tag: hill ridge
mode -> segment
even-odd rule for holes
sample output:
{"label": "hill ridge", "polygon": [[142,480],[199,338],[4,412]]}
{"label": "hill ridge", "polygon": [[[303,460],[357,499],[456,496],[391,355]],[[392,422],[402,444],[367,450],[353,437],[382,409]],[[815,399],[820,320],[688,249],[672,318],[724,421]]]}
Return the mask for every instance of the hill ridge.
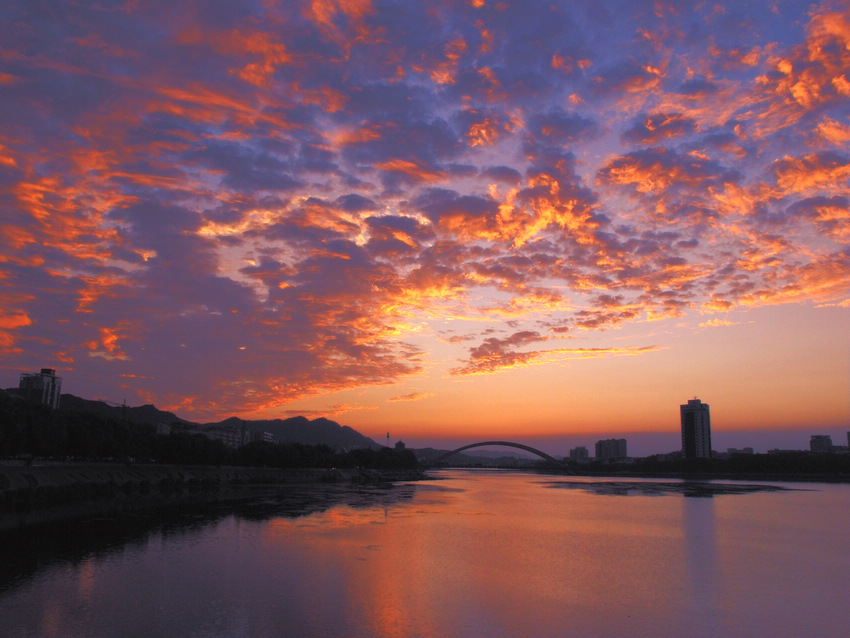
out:
{"label": "hill ridge", "polygon": [[[67,393],[62,393],[59,410],[66,410],[93,413],[103,417],[125,420],[134,423],[155,426],[162,423],[170,425],[177,424],[204,429],[240,426],[242,423],[249,432],[270,432],[280,443],[298,443],[306,445],[328,445],[335,449],[347,449],[364,448],[379,449],[383,447],[351,427],[340,424],[325,417],[318,417],[311,420],[304,416],[259,420],[250,420],[232,416],[220,421],[201,423],[187,420],[169,411],[160,410],[152,404],[138,406],[118,405],[101,400],[86,399]],[[17,393],[13,389],[6,392],[13,395]]]}

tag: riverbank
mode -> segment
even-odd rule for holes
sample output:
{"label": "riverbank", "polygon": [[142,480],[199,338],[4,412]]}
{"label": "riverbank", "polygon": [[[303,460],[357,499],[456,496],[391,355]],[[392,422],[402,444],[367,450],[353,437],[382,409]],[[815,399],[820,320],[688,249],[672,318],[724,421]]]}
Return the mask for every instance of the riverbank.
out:
{"label": "riverbank", "polygon": [[801,473],[779,472],[690,472],[676,471],[670,472],[630,471],[584,472],[578,470],[572,476],[587,478],[634,478],[657,479],[678,479],[684,481],[739,481],[782,482],[791,483],[795,482],[810,483],[850,483],[850,475],[841,473]]}
{"label": "riverbank", "polygon": [[97,464],[83,463],[50,463],[31,465],[14,462],[0,463],[0,530],[9,529],[79,517],[112,515],[162,507],[177,507],[208,503],[236,502],[259,497],[295,485],[328,483],[381,484],[418,479],[419,473],[348,469],[340,469],[231,467]]}
{"label": "riverbank", "polygon": [[690,481],[707,481],[778,482],[792,483],[796,482],[811,483],[850,483],[850,474],[843,472],[789,472],[767,471],[694,471],[677,470],[665,471],[644,471],[629,469],[625,466],[619,468],[613,467],[602,470],[591,470],[578,466],[569,466],[565,468],[558,468],[542,465],[525,467],[451,467],[427,468],[434,471],[447,470],[485,471],[490,470],[528,472],[578,478],[601,479],[639,478]]}

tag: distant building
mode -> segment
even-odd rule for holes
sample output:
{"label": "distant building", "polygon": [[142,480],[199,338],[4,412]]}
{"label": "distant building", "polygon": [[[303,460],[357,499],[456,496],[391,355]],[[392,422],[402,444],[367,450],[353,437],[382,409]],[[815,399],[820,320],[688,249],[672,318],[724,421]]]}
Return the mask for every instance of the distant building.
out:
{"label": "distant building", "polygon": [[[172,422],[169,426],[169,432],[162,432],[166,434],[174,433],[185,434],[205,434],[206,430],[197,424],[178,421],[176,422]],[[207,438],[213,438],[212,436]]]}
{"label": "distant building", "polygon": [[606,462],[614,460],[623,459],[627,458],[627,444],[626,439],[609,439],[597,441],[595,447],[596,459],[600,461]]}
{"label": "distant building", "polygon": [[732,455],[736,454],[743,455],[751,455],[755,453],[752,447],[744,447],[743,449],[731,448],[727,448],[727,454]]}
{"label": "distant building", "polygon": [[62,378],[56,376],[54,369],[46,368],[42,368],[40,373],[21,373],[19,384],[19,391],[21,395],[33,401],[50,406],[53,410],[59,408]]}
{"label": "distant building", "polygon": [[259,432],[248,430],[245,421],[225,425],[219,425],[198,430],[198,432],[213,440],[220,440],[227,446],[235,449],[253,442],[262,442],[275,443],[276,439],[275,434],[268,432]]}
{"label": "distant building", "polygon": [[686,404],[680,405],[682,452],[685,459],[696,458],[711,458],[710,406],[697,399],[692,399]]}
{"label": "distant building", "polygon": [[252,441],[263,440],[262,435],[258,436],[254,433],[247,430],[245,421],[241,421],[230,425],[221,425],[206,429],[204,433],[210,438],[223,441],[226,446],[233,448],[238,448]]}
{"label": "distant building", "polygon": [[570,449],[569,456],[570,460],[579,463],[584,463],[588,461],[589,457],[589,452],[586,446],[582,446]]}
{"label": "distant building", "polygon": [[830,435],[812,435],[810,439],[810,451],[814,453],[833,453],[833,445]]}

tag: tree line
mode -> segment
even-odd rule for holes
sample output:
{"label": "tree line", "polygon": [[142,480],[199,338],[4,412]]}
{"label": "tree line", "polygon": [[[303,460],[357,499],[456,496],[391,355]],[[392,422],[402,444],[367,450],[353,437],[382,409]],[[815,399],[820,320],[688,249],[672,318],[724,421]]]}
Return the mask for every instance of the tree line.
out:
{"label": "tree line", "polygon": [[234,449],[201,433],[185,432],[158,434],[154,425],[135,423],[85,412],[49,408],[0,391],[0,458],[38,458],[56,460],[132,462],[193,465],[227,465],[293,468],[332,468],[404,469],[417,467],[416,456],[410,450],[383,448],[379,450],[365,449],[337,452],[326,445],[313,445],[256,441]]}

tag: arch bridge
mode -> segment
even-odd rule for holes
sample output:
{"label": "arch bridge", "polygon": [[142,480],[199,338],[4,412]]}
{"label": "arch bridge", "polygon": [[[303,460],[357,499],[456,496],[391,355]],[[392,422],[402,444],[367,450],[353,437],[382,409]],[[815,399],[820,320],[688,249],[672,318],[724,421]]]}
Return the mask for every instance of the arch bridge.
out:
{"label": "arch bridge", "polygon": [[468,449],[487,446],[505,446],[523,450],[534,454],[547,461],[559,469],[568,471],[565,463],[538,449],[519,443],[507,441],[484,441],[466,445],[441,455],[422,465],[425,469],[430,468],[453,455]]}

